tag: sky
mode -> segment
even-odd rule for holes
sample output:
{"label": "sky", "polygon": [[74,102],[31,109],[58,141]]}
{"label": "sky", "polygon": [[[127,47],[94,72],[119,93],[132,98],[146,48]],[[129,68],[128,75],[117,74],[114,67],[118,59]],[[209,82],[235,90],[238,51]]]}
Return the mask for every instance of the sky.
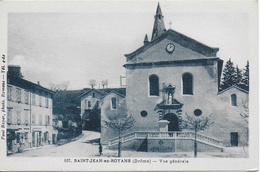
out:
{"label": "sky", "polygon": [[[8,14],[8,64],[15,65],[20,65],[24,78],[36,83],[38,81],[44,86],[48,88],[51,83],[57,84],[67,81],[69,82],[69,89],[81,89],[89,87],[88,81],[94,78],[97,82],[96,88],[101,87],[100,81],[108,79],[108,87],[120,87],[120,75],[125,77],[125,70],[123,66],[126,63],[124,55],[132,52],[143,45],[143,40],[146,33],[150,41],[154,19],[158,1],[148,1],[142,2],[132,1],[122,2],[116,1],[106,2],[64,3],[62,5],[52,6],[37,5],[36,9],[41,9],[38,11],[28,9],[21,12],[13,12]],[[247,60],[250,60],[254,54],[251,49],[252,41],[252,28],[254,21],[248,4],[233,2],[226,3],[222,2],[216,3],[199,2],[162,1],[160,4],[164,18],[166,29],[170,28],[211,47],[217,47],[220,49],[217,55],[225,62],[230,58],[240,68],[244,68]]]}

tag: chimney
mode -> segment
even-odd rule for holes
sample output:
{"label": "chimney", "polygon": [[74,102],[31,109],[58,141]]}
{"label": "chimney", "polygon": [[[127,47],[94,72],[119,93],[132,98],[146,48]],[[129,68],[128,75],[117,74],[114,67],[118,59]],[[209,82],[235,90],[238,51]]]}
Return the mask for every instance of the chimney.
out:
{"label": "chimney", "polygon": [[21,67],[17,65],[9,65],[8,68],[8,75],[11,76],[16,77],[23,78],[22,74],[21,73]]}
{"label": "chimney", "polygon": [[40,81],[37,81],[37,84],[40,85]]}

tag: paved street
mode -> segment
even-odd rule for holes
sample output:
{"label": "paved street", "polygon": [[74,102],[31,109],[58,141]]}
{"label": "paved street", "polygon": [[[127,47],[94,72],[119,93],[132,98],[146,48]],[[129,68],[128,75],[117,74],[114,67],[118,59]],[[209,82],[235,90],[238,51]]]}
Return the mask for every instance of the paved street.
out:
{"label": "paved street", "polygon": [[10,155],[9,157],[67,157],[65,156],[72,157],[72,156],[79,157],[93,157],[98,156],[98,145],[96,144],[89,143],[89,141],[95,139],[100,138],[100,133],[88,131],[83,131],[83,136],[79,139],[75,141],[59,146],[53,145],[45,147],[40,147],[34,150],[32,150],[26,151],[22,153],[18,153]]}

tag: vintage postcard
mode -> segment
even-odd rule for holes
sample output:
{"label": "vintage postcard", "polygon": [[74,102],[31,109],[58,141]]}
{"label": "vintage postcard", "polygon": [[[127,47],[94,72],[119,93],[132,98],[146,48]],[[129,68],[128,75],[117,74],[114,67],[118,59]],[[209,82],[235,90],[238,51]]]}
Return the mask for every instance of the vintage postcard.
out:
{"label": "vintage postcard", "polygon": [[212,171],[258,171],[259,132],[258,125],[258,90],[259,86],[258,73],[258,2],[253,0],[245,1],[228,0],[222,1],[174,1],[167,1],[38,1],[0,2],[0,15],[1,25],[0,29],[1,83],[1,140],[1,161],[0,170],[7,171],[97,171],[141,171],[199,171],[203,170]]}

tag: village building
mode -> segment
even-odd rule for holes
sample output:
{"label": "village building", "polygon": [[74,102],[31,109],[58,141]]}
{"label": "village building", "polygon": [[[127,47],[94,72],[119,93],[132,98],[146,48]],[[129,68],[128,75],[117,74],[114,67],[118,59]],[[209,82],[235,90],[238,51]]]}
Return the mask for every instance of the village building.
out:
{"label": "village building", "polygon": [[17,152],[18,148],[23,149],[42,146],[52,144],[55,142],[57,135],[52,126],[52,100],[54,92],[41,86],[40,83],[36,84],[24,79],[22,75],[20,66],[12,66],[8,66],[7,83],[7,128],[7,153]]}
{"label": "village building", "polygon": [[118,105],[121,99],[125,97],[125,92],[126,92],[125,88],[114,88],[98,89],[94,89],[94,88],[88,90],[81,95],[79,97],[81,104],[81,116],[83,124],[82,126],[84,130],[101,131],[102,124],[101,117],[104,113],[109,114],[111,109],[115,113],[118,108]]}
{"label": "village building", "polygon": [[[196,109],[202,112],[201,117],[212,116],[214,123],[207,129],[203,131],[199,131],[197,138],[199,151],[222,150],[222,147],[229,146],[239,146],[247,144],[245,130],[248,125],[240,115],[244,109],[244,105],[248,103],[248,91],[242,89],[234,86],[225,90],[220,91],[220,86],[223,62],[217,55],[219,49],[208,46],[178,32],[172,29],[166,29],[164,23],[164,18],[159,3],[155,15],[154,25],[150,42],[147,35],[146,35],[142,46],[135,51],[125,55],[126,59],[126,63],[124,66],[126,70],[126,104],[127,114],[134,116],[136,121],[133,127],[128,130],[123,132],[121,140],[123,147],[127,149],[153,151],[188,151],[193,150],[194,131],[184,127],[183,123],[187,115],[195,117],[194,112]],[[102,128],[101,135],[102,144],[108,145],[109,148],[117,147],[118,141],[118,135],[115,130]],[[106,112],[111,109],[102,108],[102,120],[107,118]]]}

